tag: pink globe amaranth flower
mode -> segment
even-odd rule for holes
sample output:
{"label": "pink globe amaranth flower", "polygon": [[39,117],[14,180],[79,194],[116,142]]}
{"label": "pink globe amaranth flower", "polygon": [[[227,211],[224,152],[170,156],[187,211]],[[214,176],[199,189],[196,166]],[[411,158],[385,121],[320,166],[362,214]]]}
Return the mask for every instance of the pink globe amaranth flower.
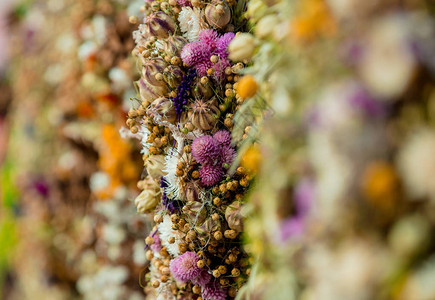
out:
{"label": "pink globe amaranth flower", "polygon": [[177,0],[177,3],[182,7],[183,7],[187,6],[192,7],[192,5],[190,1],[188,0]]}
{"label": "pink globe amaranth flower", "polygon": [[186,65],[191,66],[197,65],[199,63],[203,62],[207,60],[207,56],[209,56],[208,49],[209,48],[205,47],[202,43],[198,42],[194,42],[186,44],[183,48],[180,55],[182,60]]}
{"label": "pink globe amaranth flower", "polygon": [[227,58],[221,57],[217,63],[213,64],[214,71],[213,75],[216,79],[219,82],[225,79],[225,70],[228,66],[232,66],[231,65]]}
{"label": "pink globe amaranth flower", "polygon": [[219,182],[222,178],[224,173],[221,165],[212,166],[214,165],[203,165],[199,170],[200,178],[202,183],[206,186],[211,186]]}
{"label": "pink globe amaranth flower", "polygon": [[153,236],[154,240],[154,244],[151,245],[150,248],[153,252],[159,252],[161,249],[161,241],[158,234],[156,234]]}
{"label": "pink globe amaranth flower", "polygon": [[235,36],[236,35],[232,32],[228,32],[230,33],[226,33],[221,37],[219,38],[216,44],[216,53],[220,56],[226,58],[227,58],[229,54],[227,49],[229,44],[233,39]]}
{"label": "pink globe amaranth flower", "polygon": [[194,252],[189,251],[179,256],[171,261],[169,267],[172,274],[175,279],[182,282],[187,282],[196,278],[200,275],[201,269],[197,265],[199,258]]}
{"label": "pink globe amaranth flower", "polygon": [[211,278],[212,278],[211,274],[210,274],[204,269],[203,268],[199,276],[192,280],[192,283],[199,286],[203,287],[210,282]]}
{"label": "pink globe amaranth flower", "polygon": [[195,139],[192,144],[191,149],[192,147],[192,154],[196,161],[201,164],[205,164],[214,165],[218,162],[220,155],[220,150],[215,139],[211,136],[202,136]]}
{"label": "pink globe amaranth flower", "polygon": [[223,147],[226,146],[230,146],[232,141],[232,138],[230,132],[225,130],[219,130],[221,131],[217,131],[213,136],[213,137],[218,143],[218,145]]}
{"label": "pink globe amaranth flower", "polygon": [[[224,71],[226,67],[231,66],[227,58],[228,54],[227,49],[230,42],[234,37],[234,33],[227,33],[220,37],[219,37],[217,32],[211,29],[205,29],[200,32],[199,36],[199,40],[185,45],[181,53],[181,59],[186,65],[196,67],[198,76],[207,76],[207,69],[214,68],[214,76],[216,80],[220,81],[224,79],[225,75]],[[215,64],[210,61],[212,55],[219,55],[219,61]]]}
{"label": "pink globe amaranth flower", "polygon": [[215,282],[211,282],[205,286],[202,292],[202,298],[205,300],[223,300],[227,299],[227,292],[220,285]]}
{"label": "pink globe amaranth flower", "polygon": [[210,61],[209,60],[207,61],[201,62],[195,65],[197,72],[197,73],[199,77],[206,76],[207,74],[207,70],[213,67],[214,64]]}
{"label": "pink globe amaranth flower", "polygon": [[226,146],[228,147],[223,147],[221,150],[221,163],[230,165],[233,163],[236,156],[236,151],[230,146]]}
{"label": "pink globe amaranth flower", "polygon": [[218,40],[218,36],[217,32],[211,29],[206,29],[202,31],[201,31],[199,35],[199,40],[201,43],[209,46],[210,54],[216,50]]}

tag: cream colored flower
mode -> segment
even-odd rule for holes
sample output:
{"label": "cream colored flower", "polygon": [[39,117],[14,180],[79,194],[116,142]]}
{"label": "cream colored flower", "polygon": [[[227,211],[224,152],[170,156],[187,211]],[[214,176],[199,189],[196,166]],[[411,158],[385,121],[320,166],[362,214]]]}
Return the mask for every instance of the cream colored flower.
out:
{"label": "cream colored flower", "polygon": [[139,213],[145,213],[155,208],[160,201],[161,195],[160,185],[149,176],[143,183],[144,190],[137,196],[135,200],[135,204]]}
{"label": "cream colored flower", "polygon": [[145,165],[148,175],[155,180],[160,180],[161,177],[167,174],[167,173],[163,171],[164,167],[165,159],[164,155],[152,155],[146,160]]}
{"label": "cream colored flower", "polygon": [[256,43],[254,36],[248,33],[241,33],[236,36],[231,42],[228,47],[229,53],[229,58],[234,61],[240,61],[246,59],[250,59],[255,51]]}
{"label": "cream colored flower", "polygon": [[184,36],[191,42],[198,40],[199,33],[203,30],[209,28],[206,22],[205,23],[203,12],[197,8],[183,7],[179,14],[178,19],[180,26],[181,31],[182,31]]}

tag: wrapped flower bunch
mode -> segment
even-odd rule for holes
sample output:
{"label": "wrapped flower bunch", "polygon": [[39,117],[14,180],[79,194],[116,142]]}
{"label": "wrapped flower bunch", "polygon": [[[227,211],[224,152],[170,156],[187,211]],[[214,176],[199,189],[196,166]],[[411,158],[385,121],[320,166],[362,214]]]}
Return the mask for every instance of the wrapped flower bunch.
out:
{"label": "wrapped flower bunch", "polygon": [[[139,212],[151,214],[156,224],[146,239],[147,249],[146,255],[150,263],[147,276],[147,296],[151,299],[233,299],[250,274],[249,257],[241,246],[241,236],[243,232],[244,196],[252,183],[254,173],[238,164],[237,154],[243,142],[243,136],[239,138],[232,134],[236,131],[233,121],[234,114],[248,97],[243,97],[237,93],[237,86],[242,78],[242,74],[249,61],[234,61],[229,57],[228,48],[238,31],[247,27],[242,17],[245,7],[245,1],[224,1],[172,0],[168,1],[146,1],[143,10],[145,16],[134,35],[136,46],[133,52],[137,60],[141,77],[136,83],[140,97],[129,112],[127,123],[132,133],[141,140],[144,163],[146,171],[138,186],[144,191],[134,200]],[[137,18],[131,17],[130,22],[139,23]]]}

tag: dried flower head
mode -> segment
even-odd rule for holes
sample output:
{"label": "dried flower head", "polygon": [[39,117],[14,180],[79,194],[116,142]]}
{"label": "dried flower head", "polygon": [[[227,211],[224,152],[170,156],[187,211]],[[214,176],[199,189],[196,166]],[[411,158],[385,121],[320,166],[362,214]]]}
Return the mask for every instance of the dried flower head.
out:
{"label": "dried flower head", "polygon": [[224,174],[221,166],[205,165],[203,165],[199,170],[201,182],[205,185],[207,186],[211,186],[219,182],[222,178]]}
{"label": "dried flower head", "polygon": [[181,30],[186,38],[190,41],[197,41],[199,34],[202,30],[209,28],[203,17],[203,12],[197,8],[193,8],[185,6],[186,7],[182,7],[181,11],[178,16],[179,25]]}
{"label": "dried flower head", "polygon": [[230,146],[232,141],[232,138],[230,132],[225,130],[219,130],[221,131],[217,131],[213,136],[214,139],[218,142],[219,146],[223,147],[224,146]]}
{"label": "dried flower head", "polygon": [[211,282],[205,286],[202,292],[202,298],[205,300],[223,300],[227,299],[227,292],[223,289],[221,287],[217,282]]}
{"label": "dried flower head", "polygon": [[219,150],[218,145],[215,139],[211,136],[202,136],[195,139],[192,144],[192,154],[196,161],[201,164],[209,164],[214,165],[219,158]]}
{"label": "dried flower head", "polygon": [[198,277],[201,273],[201,269],[197,265],[199,258],[194,252],[188,251],[174,259],[170,263],[170,270],[172,274],[175,279],[182,282],[186,282],[194,279]]}
{"label": "dried flower head", "polygon": [[220,112],[215,99],[208,100],[210,101],[197,100],[190,105],[190,110],[188,114],[188,117],[191,123],[197,128],[201,130],[211,130],[216,124],[218,120],[217,116],[219,116]]}

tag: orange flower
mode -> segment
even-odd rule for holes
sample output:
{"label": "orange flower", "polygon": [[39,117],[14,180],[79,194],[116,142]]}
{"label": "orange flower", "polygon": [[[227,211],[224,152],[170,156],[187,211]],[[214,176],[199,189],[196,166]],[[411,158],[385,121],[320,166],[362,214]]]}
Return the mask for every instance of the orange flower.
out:
{"label": "orange flower", "polygon": [[299,9],[299,13],[290,24],[291,37],[295,40],[300,42],[303,41],[309,41],[318,36],[330,36],[334,34],[336,30],[336,26],[335,21],[331,15],[327,6],[323,0],[305,0],[301,2]]}
{"label": "orange flower", "polygon": [[248,149],[243,155],[241,162],[242,167],[243,167],[247,170],[253,173],[257,173],[259,169],[262,158],[262,156],[258,146],[253,145],[248,148]]}
{"label": "orange flower", "polygon": [[244,99],[253,97],[257,92],[258,88],[258,85],[256,81],[253,76],[249,75],[245,75],[238,81],[237,86],[237,94],[239,94]]}
{"label": "orange flower", "polygon": [[393,167],[389,164],[382,161],[372,162],[372,163],[368,165],[364,173],[363,178],[362,186],[365,196],[375,204],[379,205],[381,201],[388,205],[393,199],[395,197],[398,185],[398,180],[397,175]]}
{"label": "orange flower", "polygon": [[105,124],[102,128],[103,147],[101,149],[98,164],[100,169],[109,175],[110,179],[110,186],[103,190],[97,192],[97,195],[103,198],[107,198],[111,197],[118,186],[125,185],[133,185],[137,180],[138,175],[140,172],[136,164],[131,159],[133,149],[131,145],[123,139],[122,139],[114,125],[110,124]]}

